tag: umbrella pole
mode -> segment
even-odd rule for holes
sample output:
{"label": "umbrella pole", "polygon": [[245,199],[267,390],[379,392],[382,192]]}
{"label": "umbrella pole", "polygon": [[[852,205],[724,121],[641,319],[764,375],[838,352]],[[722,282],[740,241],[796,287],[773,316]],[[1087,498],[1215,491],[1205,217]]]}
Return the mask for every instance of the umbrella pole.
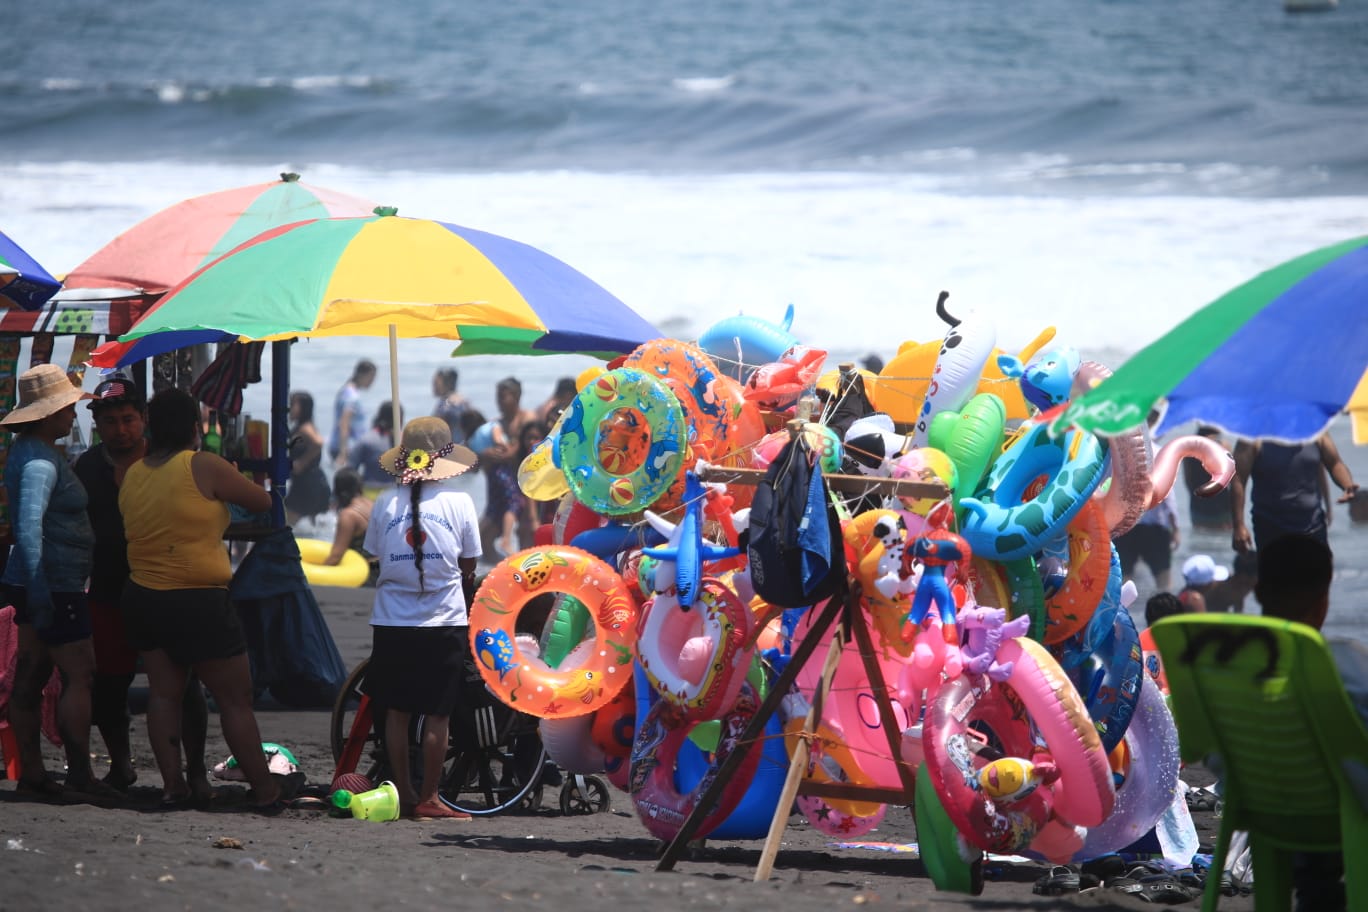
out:
{"label": "umbrella pole", "polygon": [[401,409],[399,394],[399,376],[397,358],[397,324],[389,324],[389,351],[391,390],[392,424],[392,433],[394,441],[400,440],[402,428],[400,421]]}

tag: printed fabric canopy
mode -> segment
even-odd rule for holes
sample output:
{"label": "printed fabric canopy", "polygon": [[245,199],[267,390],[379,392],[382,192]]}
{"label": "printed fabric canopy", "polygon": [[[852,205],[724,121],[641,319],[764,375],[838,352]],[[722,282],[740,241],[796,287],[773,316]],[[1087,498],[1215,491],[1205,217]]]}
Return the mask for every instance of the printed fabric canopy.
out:
{"label": "printed fabric canopy", "polygon": [[[1168,405],[1160,431],[1193,420],[1216,426],[1239,437],[1303,441],[1316,437],[1341,412],[1345,410],[1368,372],[1368,237],[1362,237],[1307,253],[1257,276],[1198,311],[1166,335],[1128,360],[1115,374],[1073,402],[1053,423],[1056,430],[1072,425],[1103,434],[1115,434],[1142,424],[1153,405],[1166,397]],[[1368,405],[1362,392],[1352,405]]]}
{"label": "printed fabric canopy", "polygon": [[97,349],[92,364],[116,367],[191,344],[236,340],[275,340],[306,336],[385,336],[393,325],[399,337],[459,339],[459,355],[494,353],[532,354],[581,353],[610,359],[662,334],[606,290],[558,259],[520,242],[448,223],[400,217],[384,209],[380,215],[368,218],[317,219],[267,231],[211,264],[166,294],[120,341]]}

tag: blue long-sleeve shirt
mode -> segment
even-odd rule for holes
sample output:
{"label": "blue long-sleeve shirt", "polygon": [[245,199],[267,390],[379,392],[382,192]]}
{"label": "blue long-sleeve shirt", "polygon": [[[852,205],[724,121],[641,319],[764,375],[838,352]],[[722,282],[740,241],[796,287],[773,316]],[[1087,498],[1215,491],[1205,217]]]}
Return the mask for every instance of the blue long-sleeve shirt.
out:
{"label": "blue long-sleeve shirt", "polygon": [[30,611],[40,612],[51,609],[51,592],[83,592],[90,573],[94,534],[88,518],[86,490],[58,450],[30,434],[20,434],[12,443],[3,477],[15,541],[2,581],[7,584],[25,589]]}

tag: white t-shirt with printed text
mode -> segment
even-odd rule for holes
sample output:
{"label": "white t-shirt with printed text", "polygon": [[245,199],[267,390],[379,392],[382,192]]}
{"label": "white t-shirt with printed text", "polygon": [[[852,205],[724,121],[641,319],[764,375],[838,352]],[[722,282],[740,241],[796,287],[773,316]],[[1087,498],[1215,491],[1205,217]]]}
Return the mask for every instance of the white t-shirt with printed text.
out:
{"label": "white t-shirt with printed text", "polygon": [[366,532],[364,548],[379,559],[379,573],[371,623],[376,626],[426,627],[463,626],[469,623],[458,558],[477,558],[482,555],[476,510],[471,496],[443,481],[422,481],[420,496],[420,528],[423,559],[421,590],[414,558],[413,521],[410,486],[400,485],[385,490],[377,500]]}

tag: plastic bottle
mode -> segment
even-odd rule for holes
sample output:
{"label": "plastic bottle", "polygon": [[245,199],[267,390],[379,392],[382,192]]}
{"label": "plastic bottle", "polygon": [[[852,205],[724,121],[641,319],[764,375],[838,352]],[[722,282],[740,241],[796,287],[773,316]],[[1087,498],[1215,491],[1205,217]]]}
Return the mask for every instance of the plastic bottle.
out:
{"label": "plastic bottle", "polygon": [[221,455],[222,447],[222,440],[217,428],[218,418],[216,410],[209,411],[208,426],[202,438],[202,449],[206,452]]}

